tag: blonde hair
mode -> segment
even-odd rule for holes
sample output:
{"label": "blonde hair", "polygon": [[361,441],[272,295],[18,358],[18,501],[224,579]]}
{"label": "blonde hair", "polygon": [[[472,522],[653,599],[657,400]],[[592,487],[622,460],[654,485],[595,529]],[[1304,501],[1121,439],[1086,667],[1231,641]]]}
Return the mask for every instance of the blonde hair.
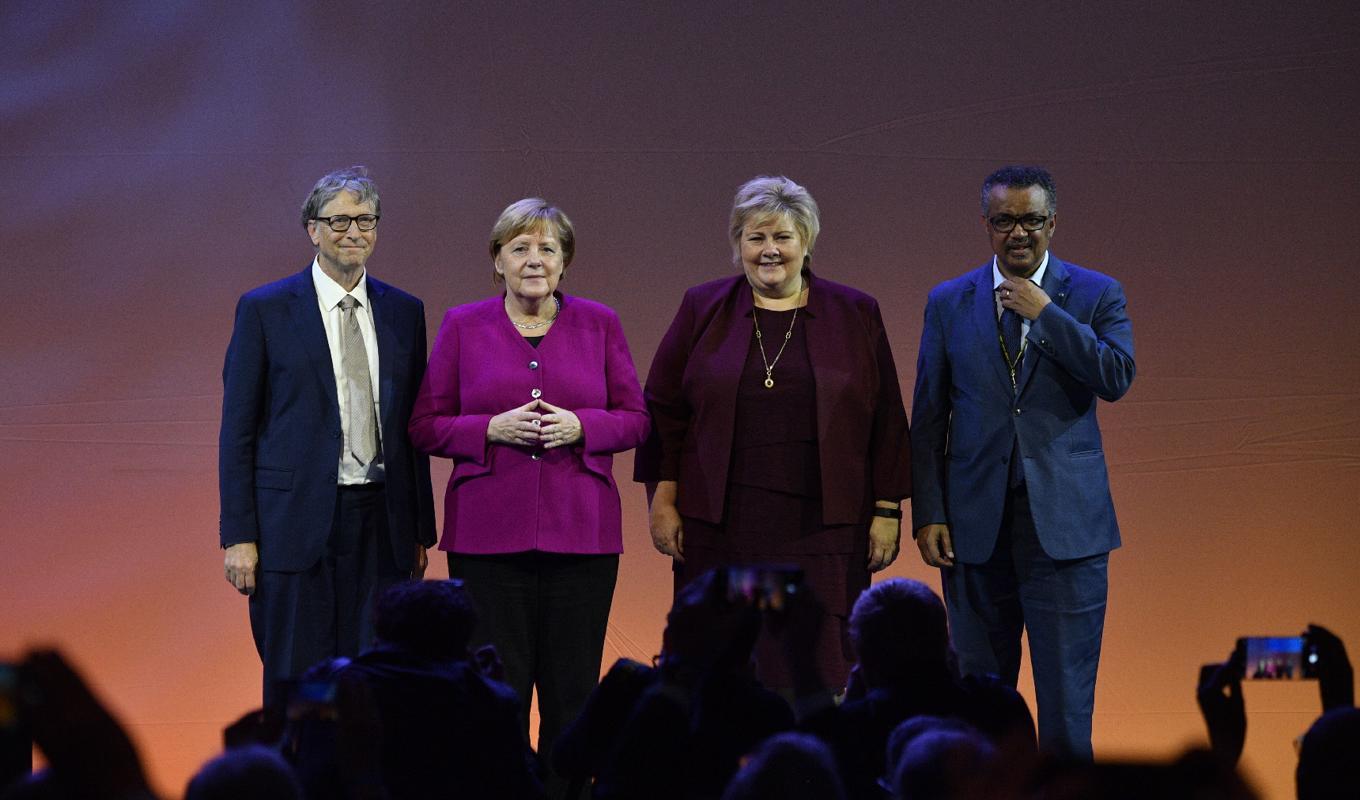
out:
{"label": "blonde hair", "polygon": [[819,212],[818,206],[807,189],[784,176],[757,176],[739,187],[733,201],[730,222],[730,238],[735,250],[738,246],[743,231],[748,224],[784,215],[788,215],[803,242],[810,257],[820,229]]}
{"label": "blonde hair", "polygon": [[[492,228],[489,249],[494,261],[505,244],[516,237],[528,232],[539,231],[550,225],[562,251],[564,269],[569,266],[574,255],[574,232],[571,222],[562,210],[541,198],[531,197],[514,202],[503,210]],[[493,270],[493,282],[499,284],[504,278]]]}

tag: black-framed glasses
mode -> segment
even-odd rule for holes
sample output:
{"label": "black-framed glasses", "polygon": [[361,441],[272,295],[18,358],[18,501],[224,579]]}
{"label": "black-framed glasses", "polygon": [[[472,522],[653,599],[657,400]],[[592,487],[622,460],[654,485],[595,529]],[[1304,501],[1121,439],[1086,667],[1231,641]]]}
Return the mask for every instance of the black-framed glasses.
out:
{"label": "black-framed glasses", "polygon": [[1018,218],[1008,215],[998,215],[988,218],[989,225],[998,233],[1010,233],[1018,223],[1024,231],[1034,232],[1042,229],[1051,218],[1051,215],[1028,215]]}
{"label": "black-framed glasses", "polygon": [[357,215],[359,216],[341,215],[335,215],[328,217],[313,217],[313,221],[324,223],[329,226],[332,231],[339,233],[343,233],[349,230],[351,223],[356,224],[359,230],[365,232],[374,230],[377,226],[380,215],[370,214]]}

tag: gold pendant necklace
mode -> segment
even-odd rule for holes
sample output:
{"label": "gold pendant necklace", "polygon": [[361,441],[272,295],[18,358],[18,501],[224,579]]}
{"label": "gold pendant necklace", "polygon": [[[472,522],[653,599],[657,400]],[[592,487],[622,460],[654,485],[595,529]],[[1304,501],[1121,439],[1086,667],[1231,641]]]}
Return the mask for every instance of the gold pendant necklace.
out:
{"label": "gold pendant necklace", "polygon": [[768,390],[774,387],[772,372],[790,340],[799,308],[795,306],[788,331],[784,335],[784,340],[772,363],[767,359],[763,344],[763,337],[759,327],[757,307],[753,307],[753,320],[755,324],[755,333],[766,375],[764,385]]}

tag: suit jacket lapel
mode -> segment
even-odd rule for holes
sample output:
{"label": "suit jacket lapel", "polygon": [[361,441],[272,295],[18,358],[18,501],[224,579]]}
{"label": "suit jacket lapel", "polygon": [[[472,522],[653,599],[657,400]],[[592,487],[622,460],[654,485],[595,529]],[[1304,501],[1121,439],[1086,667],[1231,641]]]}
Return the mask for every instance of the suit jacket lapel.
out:
{"label": "suit jacket lapel", "polygon": [[740,379],[750,346],[753,329],[754,299],[749,285],[743,279],[724,301],[728,305],[726,312],[718,314],[716,320],[723,323],[723,329],[715,331],[715,362],[711,380],[716,389],[714,395],[720,397],[727,408],[731,410],[731,417],[727,425],[729,433],[734,426],[737,395]]}
{"label": "suit jacket lapel", "polygon": [[998,333],[998,321],[995,296],[992,284],[991,262],[977,270],[973,286],[973,318],[978,337],[980,355],[992,365],[993,371],[1006,394],[1010,396],[1014,391],[1008,371],[1001,354]]}
{"label": "suit jacket lapel", "polygon": [[[1064,263],[1050,254],[1049,264],[1040,286],[1053,302],[1063,309],[1069,296],[1071,279]],[[1018,381],[1019,388],[1022,392],[1032,377],[1039,362],[1044,356],[1039,348],[1026,346]]]}
{"label": "suit jacket lapel", "polygon": [[393,350],[397,335],[392,323],[392,315],[388,313],[383,300],[387,289],[386,285],[367,277],[367,293],[372,307],[375,335],[378,344],[379,368],[379,404],[381,417],[380,426],[384,427],[394,406],[393,389],[393,365],[395,356]]}
{"label": "suit jacket lapel", "polygon": [[330,351],[316,293],[310,266],[294,277],[290,310],[293,326],[324,389],[331,418],[338,421],[339,413],[337,391]]}

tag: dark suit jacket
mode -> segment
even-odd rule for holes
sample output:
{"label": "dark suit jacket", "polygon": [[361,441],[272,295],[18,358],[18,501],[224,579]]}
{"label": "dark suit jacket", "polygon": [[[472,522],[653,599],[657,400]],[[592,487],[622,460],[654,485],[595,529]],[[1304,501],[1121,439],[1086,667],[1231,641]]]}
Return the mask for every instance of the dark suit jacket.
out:
{"label": "dark suit jacket", "polygon": [[[240,299],[223,370],[224,395],[219,447],[220,533],[222,547],[246,541],[258,541],[261,570],[292,572],[309,569],[322,555],[331,529],[337,494],[337,472],[342,443],[337,394],[329,348],[309,265],[300,273],[249,292]],[[425,369],[426,333],[423,305],[417,298],[366,276],[379,352],[380,427],[385,468],[386,501],[395,565],[403,571],[412,568],[416,541],[429,547],[436,541],[428,458],[412,449],[407,434],[409,415]]]}
{"label": "dark suit jacket", "polygon": [[[810,300],[797,319],[806,326],[806,341],[816,386],[816,408],[824,525],[867,523],[874,499],[901,499],[911,494],[910,440],[897,374],[877,302],[864,292],[808,274]],[[653,423],[652,437],[638,452],[635,464],[635,481],[677,480],[680,484],[678,512],[719,525],[722,521],[733,438],[737,388],[752,337],[753,295],[743,274],[691,287],[652,361],[644,392]]]}
{"label": "dark suit jacket", "polygon": [[933,289],[928,299],[917,367],[912,423],[914,485],[913,527],[939,522],[950,526],[956,556],[964,563],[980,563],[990,557],[1001,524],[1013,436],[1018,433],[1031,509],[1039,541],[1050,558],[1073,559],[1110,551],[1120,544],[1096,412],[1097,398],[1116,401],[1129,389],[1135,373],[1133,338],[1123,290],[1115,279],[1051,257],[1041,286],[1053,301],[1031,324],[1015,397],[999,348],[991,262]]}

